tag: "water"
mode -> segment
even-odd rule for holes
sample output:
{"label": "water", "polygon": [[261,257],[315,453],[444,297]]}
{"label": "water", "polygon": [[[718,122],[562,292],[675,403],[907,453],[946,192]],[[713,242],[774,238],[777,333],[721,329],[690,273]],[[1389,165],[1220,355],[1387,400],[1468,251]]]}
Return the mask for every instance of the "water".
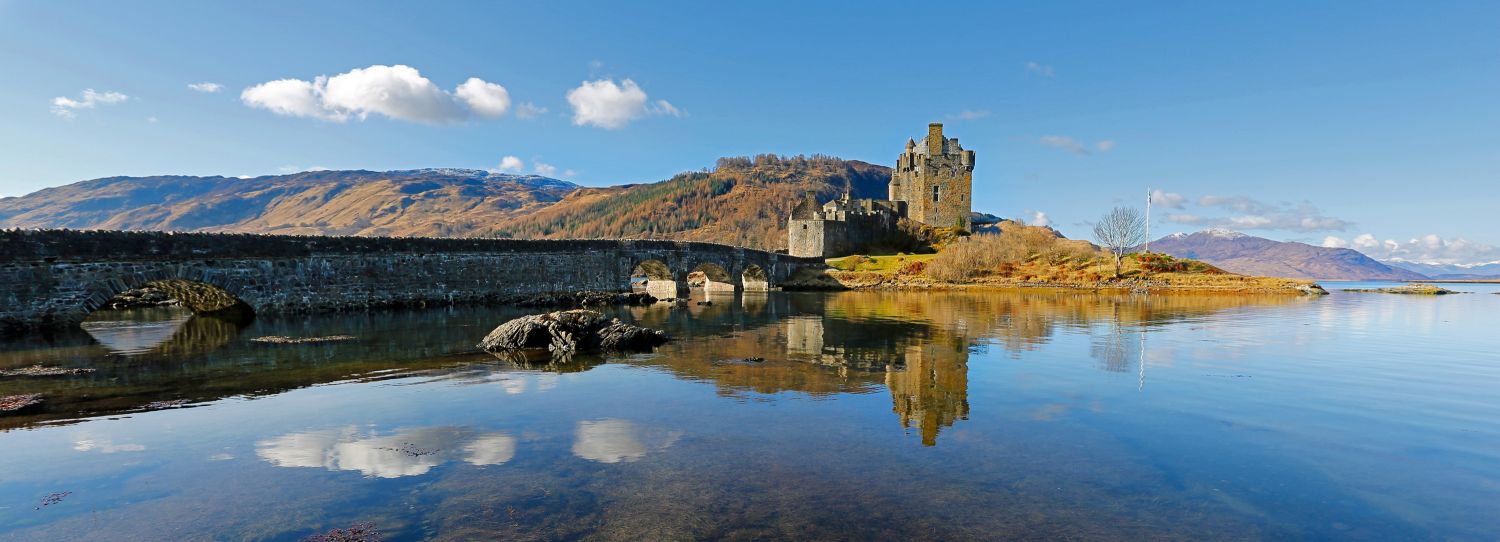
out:
{"label": "water", "polygon": [[[472,308],[266,319],[243,326],[161,310],[96,316],[89,333],[3,345],[0,370],[35,365],[97,368],[93,374],[0,378],[0,394],[44,393],[42,408],[0,418],[0,540],[292,540],[361,522],[375,522],[388,540],[559,539],[1205,539],[1494,540],[1500,533],[1500,364],[1492,316],[1500,307],[1495,285],[1459,285],[1475,294],[1435,297],[1334,291],[1326,298],[1166,296],[1148,298],[1068,292],[753,294],[714,297],[714,305],[617,309],[619,317],[667,330],[678,339],[654,353],[519,364],[472,351],[472,344],[518,309]],[[356,342],[265,346],[248,340],[261,335],[355,335]],[[44,497],[63,492],[61,501],[41,507]]]}

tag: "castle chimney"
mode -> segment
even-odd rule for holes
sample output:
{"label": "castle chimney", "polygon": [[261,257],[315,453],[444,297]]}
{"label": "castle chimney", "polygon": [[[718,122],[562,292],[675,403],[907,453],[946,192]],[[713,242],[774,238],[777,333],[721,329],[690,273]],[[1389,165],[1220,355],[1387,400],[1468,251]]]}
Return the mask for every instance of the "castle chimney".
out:
{"label": "castle chimney", "polygon": [[928,150],[928,155],[933,157],[943,154],[943,144],[942,123],[930,123],[929,128],[928,135],[926,139]]}

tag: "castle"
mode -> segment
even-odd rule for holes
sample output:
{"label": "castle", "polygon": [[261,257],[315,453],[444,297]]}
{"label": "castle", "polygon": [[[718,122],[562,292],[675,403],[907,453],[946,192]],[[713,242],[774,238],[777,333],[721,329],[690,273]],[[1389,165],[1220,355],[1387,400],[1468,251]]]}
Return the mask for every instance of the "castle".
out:
{"label": "castle", "polygon": [[966,230],[971,229],[972,172],[975,159],[974,151],[963,150],[956,138],[944,138],[941,123],[931,123],[925,138],[919,142],[909,139],[903,153],[898,157],[888,189],[888,200],[851,199],[850,195],[819,205],[815,192],[809,192],[793,206],[788,223],[788,253],[793,256],[814,257],[834,257],[848,255],[899,232],[898,224],[903,218],[934,227],[955,227]]}

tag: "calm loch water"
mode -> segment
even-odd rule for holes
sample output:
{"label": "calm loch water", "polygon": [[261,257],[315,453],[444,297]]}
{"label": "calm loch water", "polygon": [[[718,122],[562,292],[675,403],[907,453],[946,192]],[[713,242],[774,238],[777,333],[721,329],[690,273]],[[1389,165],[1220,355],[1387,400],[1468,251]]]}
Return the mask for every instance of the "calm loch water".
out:
{"label": "calm loch water", "polygon": [[[389,540],[982,539],[1202,539],[1493,540],[1500,538],[1500,299],[1493,286],[1463,286],[1472,295],[1421,297],[1336,292],[1322,299],[1185,296],[1136,297],[1068,292],[753,294],[714,297],[714,305],[617,309],[619,317],[667,330],[678,339],[655,353],[517,363],[474,352],[471,345],[517,309],[467,308],[260,320],[245,327],[162,309],[98,315],[81,334],[0,346],[0,370],[41,365],[96,368],[92,374],[0,378],[0,394],[44,393],[42,408],[0,417],[0,540],[292,540],[361,522],[374,522]],[[265,345],[248,341],[260,335],[359,337],[343,344]]]}

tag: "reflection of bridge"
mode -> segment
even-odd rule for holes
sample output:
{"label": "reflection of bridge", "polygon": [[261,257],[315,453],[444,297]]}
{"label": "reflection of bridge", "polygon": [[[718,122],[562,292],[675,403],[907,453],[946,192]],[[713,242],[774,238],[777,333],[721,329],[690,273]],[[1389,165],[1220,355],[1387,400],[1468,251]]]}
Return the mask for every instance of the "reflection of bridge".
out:
{"label": "reflection of bridge", "polygon": [[515,295],[584,290],[624,291],[630,288],[632,274],[655,283],[687,281],[689,273],[701,273],[718,288],[766,288],[786,280],[801,266],[822,266],[821,260],[708,243],[649,240],[535,240],[268,236],[237,234],[178,234],[154,232],[0,230],[0,329],[13,331],[37,328],[74,326],[116,293],[149,283],[165,287],[196,313],[246,308],[259,312],[302,312],[489,301]]}

